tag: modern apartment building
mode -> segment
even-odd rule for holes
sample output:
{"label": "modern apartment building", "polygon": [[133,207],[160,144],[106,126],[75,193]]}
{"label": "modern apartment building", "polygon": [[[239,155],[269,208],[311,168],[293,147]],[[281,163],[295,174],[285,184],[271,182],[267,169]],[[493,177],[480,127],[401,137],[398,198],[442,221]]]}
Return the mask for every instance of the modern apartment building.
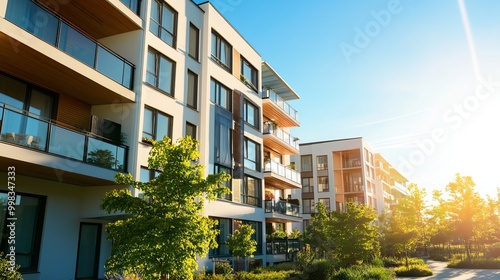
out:
{"label": "modern apartment building", "polygon": [[406,195],[406,179],[393,168],[389,164],[380,154],[376,154],[364,138],[353,138],[300,144],[300,168],[302,184],[301,194],[302,198],[303,222],[303,228],[308,226],[311,215],[315,213],[315,204],[321,202],[330,211],[342,211],[348,202],[367,205],[381,213],[395,202],[393,193],[397,190],[399,195]]}
{"label": "modern apartment building", "polygon": [[[147,170],[147,159],[151,145],[146,139],[178,138],[189,135],[201,141],[201,163],[207,167],[206,175],[223,171],[232,174],[232,180],[226,183],[233,193],[206,205],[204,214],[219,221],[219,247],[199,260],[200,267],[212,268],[212,258],[231,257],[225,242],[227,236],[242,224],[253,225],[258,246],[253,261],[257,264],[273,263],[287,252],[275,252],[266,248],[266,234],[280,223],[287,232],[291,230],[290,223],[302,220],[297,210],[298,200],[287,199],[292,189],[300,189],[300,176],[290,166],[289,154],[298,154],[297,139],[290,136],[289,128],[298,126],[297,112],[290,107],[288,100],[299,99],[297,95],[210,3],[197,4],[188,0],[76,0],[70,1],[0,0],[0,180],[6,183],[0,189],[2,237],[0,241],[0,250],[8,253],[7,209],[9,177],[15,177],[16,258],[25,279],[96,279],[104,276],[104,263],[110,253],[111,245],[103,228],[106,223],[126,217],[126,213],[108,215],[100,209],[102,198],[108,190],[128,187],[114,185],[114,175],[118,172],[130,173],[138,180],[147,181],[155,176],[155,171]],[[265,201],[265,191],[275,193],[274,201]],[[142,197],[140,192],[132,190],[135,196]]]}

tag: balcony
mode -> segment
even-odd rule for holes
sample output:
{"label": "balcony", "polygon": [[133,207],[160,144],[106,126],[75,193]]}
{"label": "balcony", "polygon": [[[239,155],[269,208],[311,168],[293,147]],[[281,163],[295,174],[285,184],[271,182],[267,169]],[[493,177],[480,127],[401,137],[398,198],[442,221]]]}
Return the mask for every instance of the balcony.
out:
{"label": "balcony", "polygon": [[266,242],[266,261],[272,263],[278,263],[288,261],[297,261],[297,254],[303,246],[302,242],[298,239],[286,239],[274,240],[270,240]]}
{"label": "balcony", "polygon": [[[2,153],[0,157],[2,161],[6,160],[19,161],[20,166],[24,160],[24,165],[36,173],[53,173],[46,170],[66,169],[79,175],[69,176],[78,184],[109,184],[113,181],[113,177],[116,172],[126,172],[128,147],[89,133],[75,130],[61,124],[55,124],[53,120],[44,120],[23,110],[0,103],[0,142],[16,146],[11,148],[4,148],[4,152],[9,149],[10,153]],[[14,150],[27,156],[23,159],[18,157]],[[81,176],[97,177],[94,179],[86,179]],[[57,162],[62,162],[62,166],[57,166]],[[50,174],[44,174],[41,178],[45,178]],[[104,176],[105,180],[97,179]],[[16,168],[20,170],[28,168]],[[91,170],[87,173],[83,170]],[[81,182],[85,179],[89,182]],[[83,174],[78,174],[81,170]],[[78,163],[85,163],[84,165]]]}
{"label": "balcony", "polygon": [[[64,92],[91,105],[106,104],[135,101],[135,93],[131,90],[133,78],[134,65],[102,45],[91,39],[65,21],[33,2],[19,0],[30,7],[30,12],[20,12],[14,9],[18,1],[9,1],[5,20],[0,17],[0,62],[0,70],[14,76],[33,83],[56,92]],[[45,24],[41,25],[36,23],[42,17]]]}
{"label": "balcony", "polygon": [[300,206],[296,204],[289,202],[285,200],[276,201],[272,200],[264,200],[266,222],[276,223],[297,222],[301,222],[302,218],[300,214]]}
{"label": "balcony", "polygon": [[409,195],[409,192],[406,186],[399,182],[395,181],[394,180],[394,184],[392,188],[393,189],[402,194],[406,196],[407,195]]}
{"label": "balcony", "polygon": [[263,115],[270,119],[273,119],[279,126],[286,127],[295,127],[300,125],[298,117],[298,112],[294,109],[284,100],[277,94],[271,90],[266,90],[262,92],[263,104]]}
{"label": "balcony", "polygon": [[275,162],[267,162],[264,166],[265,183],[266,187],[273,187],[277,189],[297,189],[301,188],[301,180],[300,173],[294,170],[279,163]]}
{"label": "balcony", "polygon": [[394,196],[391,194],[385,191],[384,190],[383,195],[384,199],[391,201],[394,200]]}
{"label": "balcony", "polygon": [[298,138],[293,137],[288,133],[279,127],[274,124],[268,123],[264,124],[263,134],[264,146],[266,146],[273,150],[277,151],[278,153],[286,155],[289,154],[299,154],[299,149]]}

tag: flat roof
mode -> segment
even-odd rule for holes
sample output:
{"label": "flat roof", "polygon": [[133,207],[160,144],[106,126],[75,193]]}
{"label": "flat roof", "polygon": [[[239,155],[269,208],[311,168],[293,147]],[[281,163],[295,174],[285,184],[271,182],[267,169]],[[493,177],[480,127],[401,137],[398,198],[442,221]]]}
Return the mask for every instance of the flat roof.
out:
{"label": "flat roof", "polygon": [[344,141],[358,139],[363,139],[363,137],[353,137],[351,138],[338,139],[330,140],[320,141],[316,142],[300,143],[299,146],[304,146],[309,145],[320,144],[334,142]]}

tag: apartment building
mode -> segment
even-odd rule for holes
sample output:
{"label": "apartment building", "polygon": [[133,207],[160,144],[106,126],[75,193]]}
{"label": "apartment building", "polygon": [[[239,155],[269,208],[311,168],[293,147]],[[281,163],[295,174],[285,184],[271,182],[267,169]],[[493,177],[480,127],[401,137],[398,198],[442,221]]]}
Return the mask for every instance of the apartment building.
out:
{"label": "apartment building", "polygon": [[[312,214],[316,213],[315,204],[320,202],[330,211],[342,211],[348,202],[367,205],[381,213],[394,202],[392,193],[396,193],[397,187],[399,195],[405,195],[406,185],[406,179],[393,168],[389,164],[381,155],[377,155],[364,138],[353,138],[300,144],[300,171],[302,183],[301,195],[302,199],[303,223],[303,228],[307,227]],[[398,184],[396,188],[396,175]]]}
{"label": "apartment building", "polygon": [[[5,205],[9,198],[7,181],[15,180],[16,222],[16,258],[25,279],[96,279],[104,276],[104,263],[111,252],[111,243],[106,239],[105,224],[126,217],[126,213],[108,215],[99,208],[105,193],[115,188],[128,188],[114,184],[114,175],[118,172],[130,173],[138,180],[145,181],[155,177],[155,171],[147,169],[147,160],[151,145],[147,139],[161,139],[165,136],[175,139],[188,135],[200,141],[201,163],[206,166],[206,175],[223,171],[232,174],[232,180],[226,183],[233,193],[206,205],[204,214],[219,221],[219,247],[198,261],[201,268],[212,269],[212,258],[229,258],[230,253],[225,243],[226,237],[242,224],[251,224],[256,231],[253,237],[259,243],[253,262],[257,265],[275,262],[276,257],[266,248],[266,231],[281,223],[286,230],[292,230],[288,223],[300,221],[296,206],[300,202],[287,199],[292,189],[300,189],[300,175],[291,169],[289,155],[298,153],[297,139],[290,136],[289,128],[298,126],[297,112],[289,107],[288,100],[299,99],[297,95],[210,3],[197,4],[188,0],[161,1],[157,0],[78,0],[70,1],[0,0],[0,144],[0,180],[6,183],[0,189],[0,201]],[[3,205],[0,215],[2,234],[0,250],[8,253],[6,224],[9,214]],[[264,201],[266,189],[283,200]],[[265,155],[269,155],[273,161],[264,163]],[[132,193],[139,198],[142,194],[133,188]]]}

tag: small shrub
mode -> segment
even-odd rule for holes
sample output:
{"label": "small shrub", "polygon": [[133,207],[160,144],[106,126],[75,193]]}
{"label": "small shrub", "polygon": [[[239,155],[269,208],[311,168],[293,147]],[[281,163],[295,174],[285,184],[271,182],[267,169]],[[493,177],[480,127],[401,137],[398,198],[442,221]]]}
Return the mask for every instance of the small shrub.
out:
{"label": "small shrub", "polygon": [[229,279],[231,278],[226,278],[222,275],[215,275],[215,276],[210,273],[204,274],[206,273],[196,273],[193,279],[196,280],[224,280]]}
{"label": "small shrub", "polygon": [[370,262],[373,266],[377,266],[382,267],[384,266],[384,262],[383,259],[379,258],[375,258]]}
{"label": "small shrub", "polygon": [[401,265],[400,260],[397,259],[392,257],[385,257],[383,258],[382,259],[384,268],[385,267],[397,267]]}
{"label": "small shrub", "polygon": [[223,275],[225,276],[233,273],[233,269],[231,265],[230,261],[224,261],[222,262],[217,262],[215,266],[215,273],[218,274]]}
{"label": "small shrub", "polygon": [[346,268],[341,268],[333,273],[329,279],[334,280],[356,280],[361,279],[366,280],[364,279],[371,280],[390,280],[394,279],[394,272],[391,270],[383,267],[368,265],[357,265]]}
{"label": "small shrub", "polygon": [[453,259],[448,263],[447,267],[454,268],[462,268],[483,269],[500,269],[500,259],[498,258],[494,259],[488,258],[481,258],[479,259],[472,259],[470,263],[466,260]]}
{"label": "small shrub", "polygon": [[290,262],[282,262],[284,263],[279,263],[272,266],[268,266],[263,270],[267,271],[287,271],[298,270],[298,266],[296,263]]}
{"label": "small shrub", "polygon": [[259,273],[245,272],[238,272],[234,275],[234,279],[237,280],[284,280],[289,279],[295,275],[298,274],[294,271],[268,271],[260,270]]}
{"label": "small shrub", "polygon": [[412,264],[408,266],[410,267],[402,266],[398,267],[394,269],[394,271],[398,277],[421,277],[433,275],[433,273],[430,269],[426,264]]}
{"label": "small shrub", "polygon": [[309,266],[305,269],[304,274],[307,275],[308,279],[328,279],[332,274],[337,266],[336,262],[332,260],[323,259],[321,260],[316,260],[312,262],[310,266]]}
{"label": "small shrub", "polygon": [[8,259],[3,253],[0,253],[0,279],[18,280],[22,280],[23,279],[21,274],[17,271],[19,268],[18,264],[17,266],[16,264],[15,269],[11,270],[12,269]]}
{"label": "small shrub", "polygon": [[306,268],[310,266],[313,261],[315,257],[315,253],[311,248],[309,244],[306,244],[303,248],[303,250],[298,252],[297,255],[297,264],[300,271],[305,271]]}

